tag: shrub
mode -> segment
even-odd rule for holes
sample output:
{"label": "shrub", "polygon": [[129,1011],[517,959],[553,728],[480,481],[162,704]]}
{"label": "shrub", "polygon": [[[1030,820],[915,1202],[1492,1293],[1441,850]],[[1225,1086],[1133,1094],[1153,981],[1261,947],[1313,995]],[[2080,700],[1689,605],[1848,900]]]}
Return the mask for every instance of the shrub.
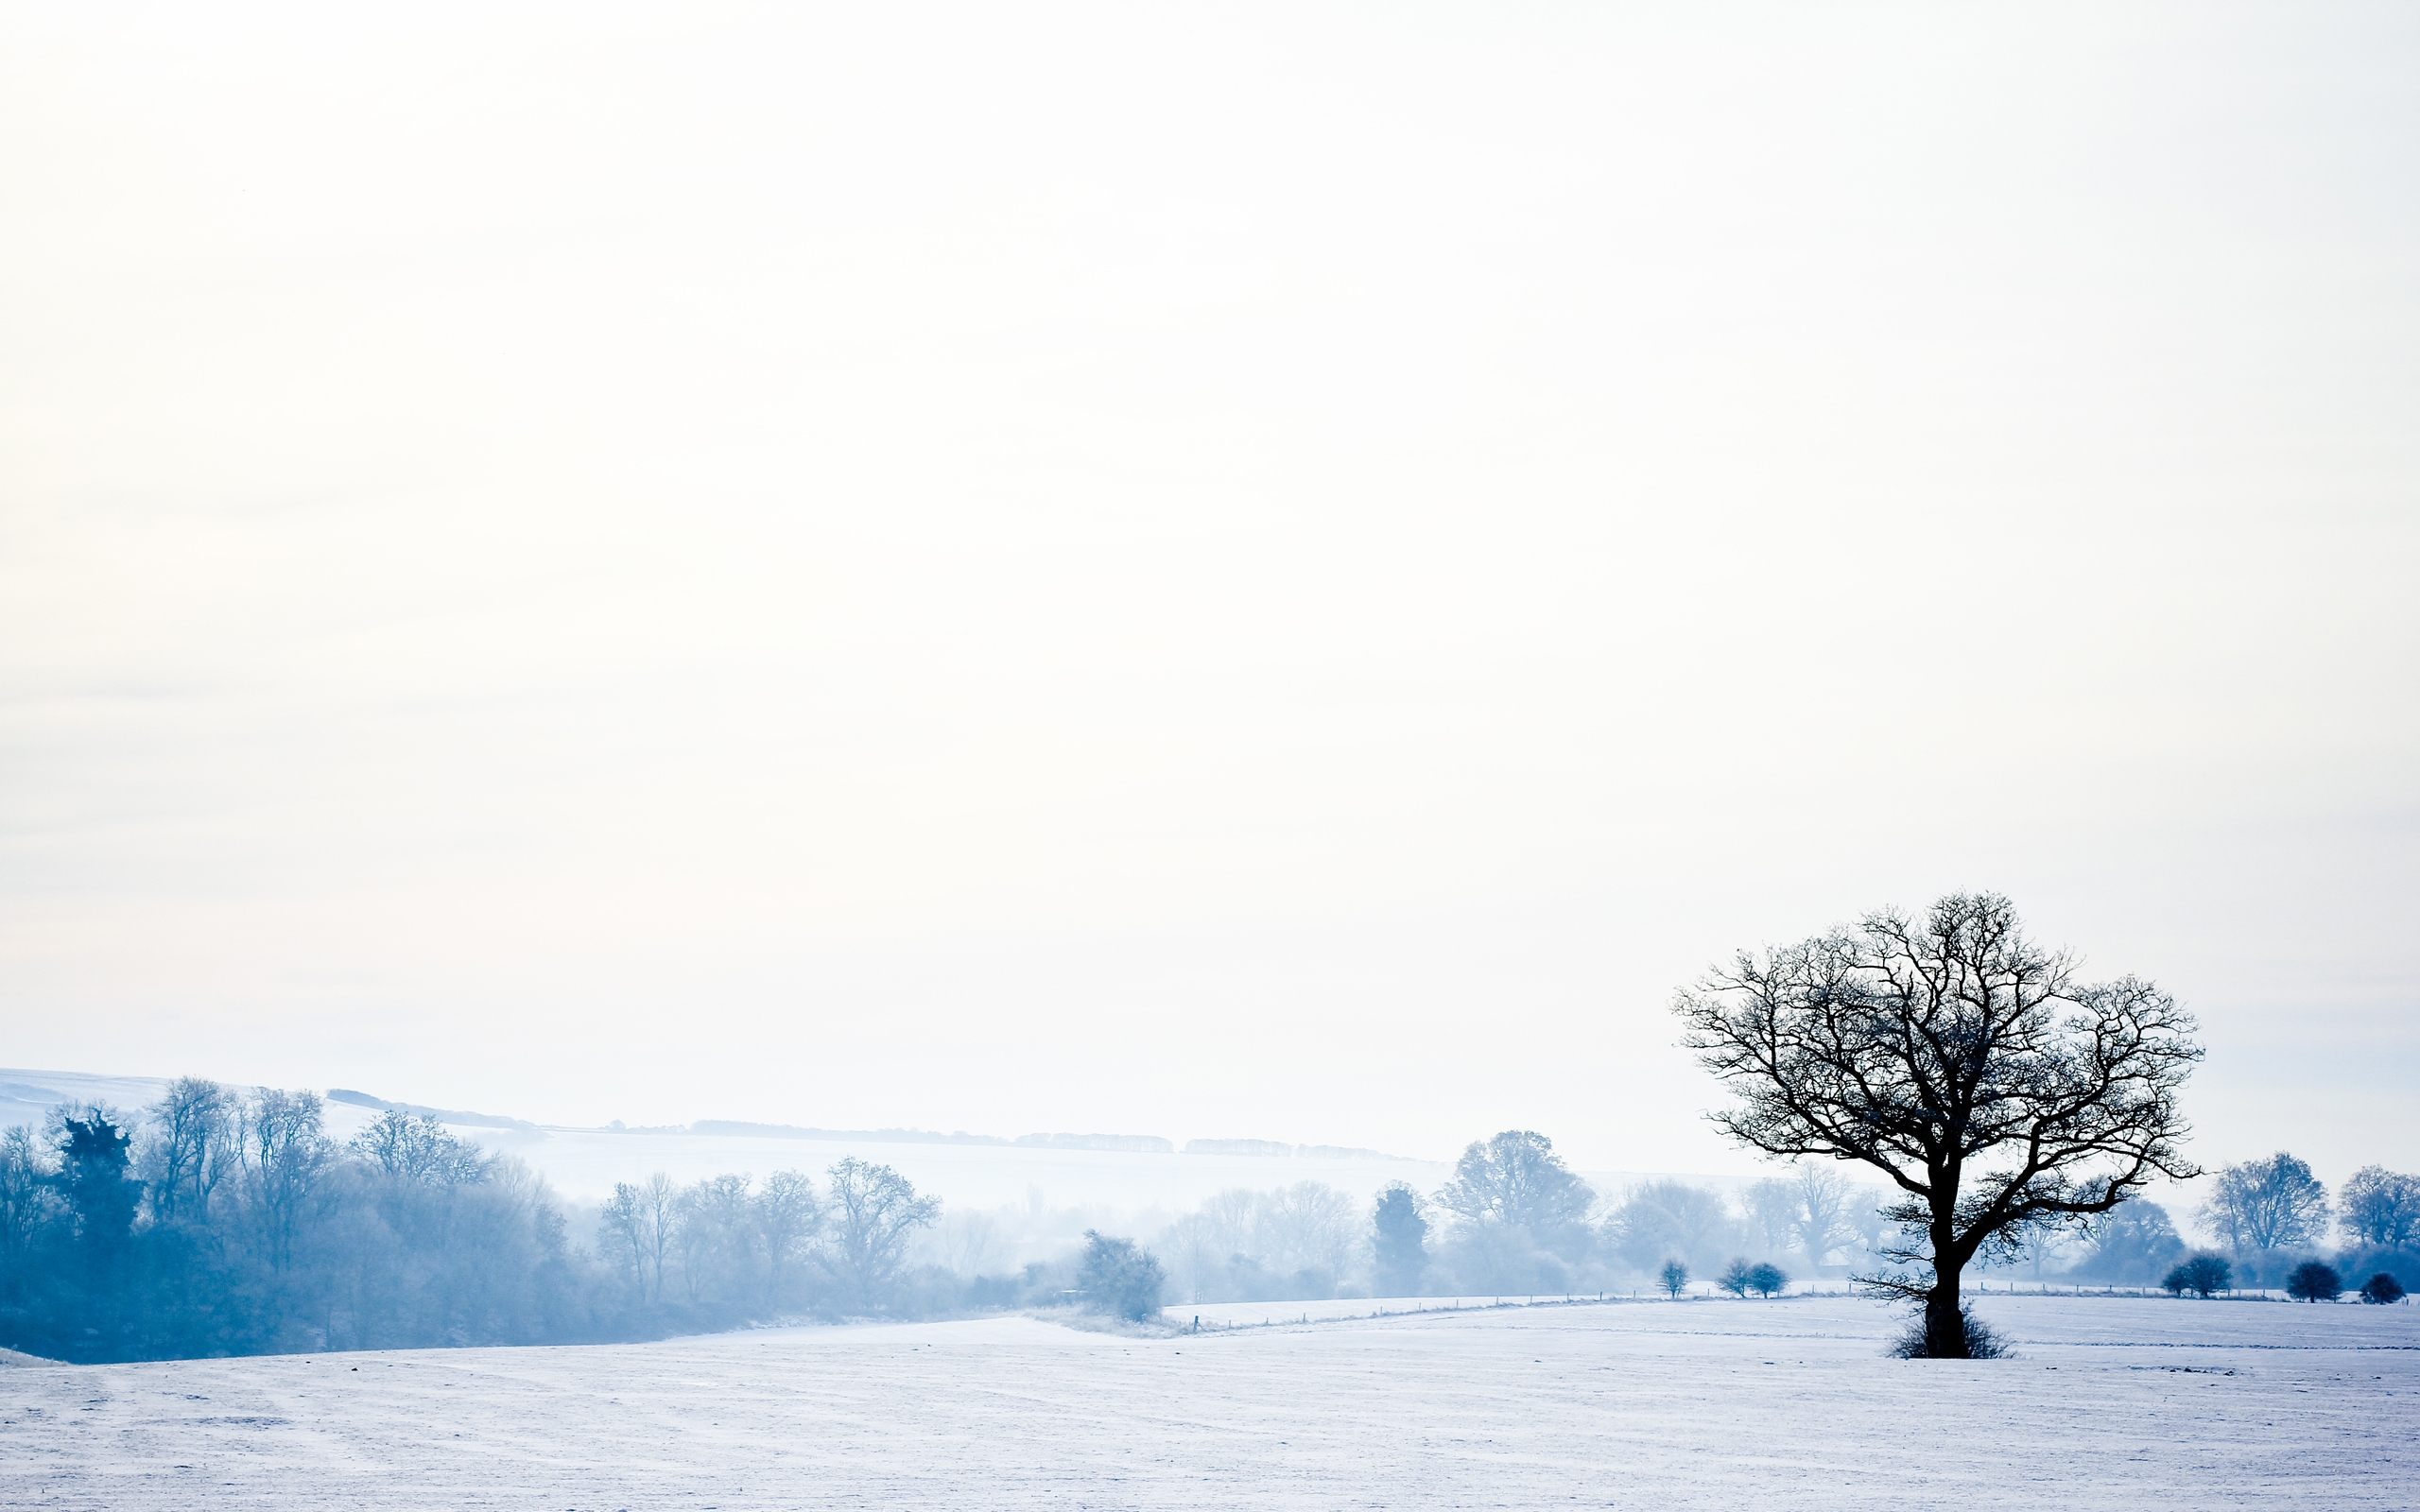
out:
{"label": "shrub", "polygon": [[1675,1257],[1666,1262],[1657,1275],[1658,1285],[1671,1297],[1678,1297],[1686,1287],[1689,1278],[1688,1267]]}
{"label": "shrub", "polygon": [[1088,1308],[1137,1322],[1156,1315],[1161,1307],[1166,1275],[1156,1258],[1139,1248],[1132,1239],[1107,1237],[1089,1229],[1078,1279]]}
{"label": "shrub", "polygon": [[1742,1298],[1753,1286],[1753,1268],[1743,1257],[1733,1260],[1717,1279],[1716,1284],[1721,1289]]}
{"label": "shrub", "polygon": [[1789,1280],[1789,1275],[1771,1263],[1760,1263],[1750,1269],[1746,1278],[1747,1286],[1768,1298],[1785,1290]]}
{"label": "shrub", "polygon": [[2406,1292],[2394,1276],[2385,1272],[2379,1272],[2369,1279],[2359,1291],[2363,1302],[2382,1305],[2395,1303],[2403,1298]]}
{"label": "shrub", "polygon": [[[1960,1309],[1967,1348],[1967,1358],[1981,1360],[2010,1357],[2013,1351],[2009,1343],[1968,1308]],[[1910,1360],[1930,1358],[1924,1318],[1920,1312],[1888,1350],[1890,1357]]]}
{"label": "shrub", "polygon": [[2178,1296],[2188,1290],[2206,1299],[2231,1285],[2231,1266],[2225,1259],[2215,1255],[2204,1254],[2195,1256],[2172,1268],[2163,1280],[2162,1286]]}
{"label": "shrub", "polygon": [[2331,1266],[2320,1261],[2309,1261],[2297,1265],[2289,1275],[2286,1285],[2289,1296],[2297,1300],[2315,1302],[2324,1300],[2333,1302],[2344,1288],[2340,1274]]}

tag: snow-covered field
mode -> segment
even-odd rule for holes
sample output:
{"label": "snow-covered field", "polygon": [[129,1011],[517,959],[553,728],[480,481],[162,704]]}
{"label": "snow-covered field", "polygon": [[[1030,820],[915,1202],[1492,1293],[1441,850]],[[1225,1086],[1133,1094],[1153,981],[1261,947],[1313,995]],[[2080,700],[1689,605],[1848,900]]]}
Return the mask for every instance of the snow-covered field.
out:
{"label": "snow-covered field", "polygon": [[1860,1298],[1625,1303],[1440,1312],[1147,1339],[1073,1331],[1032,1319],[767,1331],[640,1346],[408,1352],[0,1370],[0,1507],[305,1507],[781,1508],[803,1507],[2408,1507],[2420,1503],[2420,1309],[1996,1296],[1985,1306],[2023,1356],[1993,1363],[1906,1363],[1879,1357],[1892,1316]]}

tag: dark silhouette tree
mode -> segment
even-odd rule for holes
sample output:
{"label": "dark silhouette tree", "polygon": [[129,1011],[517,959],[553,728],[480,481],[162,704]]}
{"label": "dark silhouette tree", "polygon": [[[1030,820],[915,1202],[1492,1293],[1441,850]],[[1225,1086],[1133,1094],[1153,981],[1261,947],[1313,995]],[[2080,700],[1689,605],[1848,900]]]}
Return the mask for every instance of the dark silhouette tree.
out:
{"label": "dark silhouette tree", "polygon": [[1768,1298],[1784,1291],[1790,1280],[1788,1274],[1769,1262],[1755,1264],[1750,1268],[1745,1278],[1746,1287]]}
{"label": "dark silhouette tree", "polygon": [[1754,1286],[1754,1268],[1743,1257],[1733,1260],[1716,1280],[1716,1286],[1742,1298]]}
{"label": "dark silhouette tree", "polygon": [[2308,1261],[2294,1267],[2287,1279],[2286,1291],[2292,1299],[2310,1302],[2334,1301],[2344,1289],[2340,1273],[2324,1262]]}
{"label": "dark silhouette tree", "polygon": [[1156,1316],[1161,1309],[1166,1277],[1158,1260],[1129,1238],[1112,1238],[1089,1229],[1085,1232],[1086,1246],[1079,1267],[1078,1282],[1089,1309],[1139,1322]]}
{"label": "dark silhouette tree", "polygon": [[130,1178],[131,1138],[110,1110],[92,1107],[80,1117],[63,1116],[57,1143],[60,1182],[75,1221],[77,1240],[93,1265],[113,1263],[123,1253],[130,1238],[141,1194],[140,1186]]}
{"label": "dark silhouette tree", "polygon": [[1421,1196],[1408,1183],[1393,1182],[1377,1196],[1373,1212],[1372,1241],[1374,1276],[1381,1296],[1416,1296],[1422,1284],[1428,1265],[1426,1240],[1430,1225],[1421,1210]]}
{"label": "dark silhouette tree", "polygon": [[2040,1229],[2113,1210],[2157,1177],[2185,1179],[2201,1174],[2178,1150],[2187,1130],[2176,1093],[2202,1051],[2189,1038],[2194,1021],[2151,983],[2131,977],[2101,985],[2077,984],[2071,958],[2031,944],[2005,897],[1959,894],[1943,899],[1919,921],[1893,912],[1759,957],[1744,952],[1676,999],[1687,1044],[1740,1101],[1711,1117],[1733,1139],[1774,1157],[1824,1156],[1874,1165],[1899,1190],[1890,1215],[1901,1231],[1883,1258],[1918,1270],[1856,1278],[1861,1285],[1921,1304],[1925,1348],[1938,1357],[1971,1357],[1961,1291],[1963,1269],[1977,1259],[2014,1259]]}
{"label": "dark silhouette tree", "polygon": [[2362,1285],[2359,1294],[2364,1303],[2385,1305],[2400,1301],[2405,1295],[2405,1289],[2392,1273],[2378,1272]]}
{"label": "dark silhouette tree", "polygon": [[2188,1289],[2205,1299],[2231,1286],[2232,1267],[2223,1257],[2203,1253],[2180,1263],[2168,1272],[2161,1284],[2172,1293],[2180,1296]]}
{"label": "dark silhouette tree", "polygon": [[1685,1264],[1676,1258],[1667,1261],[1657,1274],[1658,1285],[1670,1297],[1677,1297],[1685,1290],[1689,1278],[1689,1271]]}

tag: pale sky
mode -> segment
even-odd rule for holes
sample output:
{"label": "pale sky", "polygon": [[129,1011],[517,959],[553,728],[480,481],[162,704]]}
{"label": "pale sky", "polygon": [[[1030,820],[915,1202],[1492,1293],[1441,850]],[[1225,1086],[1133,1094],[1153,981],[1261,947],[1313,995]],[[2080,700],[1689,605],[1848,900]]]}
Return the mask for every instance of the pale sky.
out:
{"label": "pale sky", "polygon": [[1589,1168],[1750,1171],[1696,1119],[1720,1094],[1675,1046],[1668,996],[1716,957],[1963,886],[2001,890],[2095,973],[2153,976],[2202,1015],[2210,1056],[2187,1100],[2205,1162],[2294,1149],[2334,1184],[2361,1162],[2420,1163],[2420,7],[1219,6],[212,8],[7,4],[0,42],[0,1064],[323,1087],[574,1124],[696,1120],[1278,1138],[1441,1156],[1502,1126],[1537,1127]]}

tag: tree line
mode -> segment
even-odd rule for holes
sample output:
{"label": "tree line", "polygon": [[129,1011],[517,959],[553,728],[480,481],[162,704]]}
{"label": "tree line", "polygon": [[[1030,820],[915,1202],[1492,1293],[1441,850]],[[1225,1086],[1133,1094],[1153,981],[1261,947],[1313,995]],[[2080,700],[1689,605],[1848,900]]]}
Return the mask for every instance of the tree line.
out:
{"label": "tree line", "polygon": [[100,1106],[55,1108],[40,1132],[21,1125],[0,1132],[0,1345],[45,1357],[95,1361],[327,1349],[632,1340],[778,1316],[938,1310],[1015,1299],[1002,1284],[976,1297],[946,1273],[909,1265],[911,1240],[937,1217],[940,1205],[888,1167],[849,1159],[831,1166],[821,1185],[801,1171],[780,1171],[758,1186],[746,1176],[621,1185],[597,1217],[595,1244],[575,1243],[562,1202],[519,1160],[488,1153],[432,1120],[391,1109],[345,1143],[327,1134],[322,1101],[310,1091],[240,1090],[187,1076],[138,1115]]}

